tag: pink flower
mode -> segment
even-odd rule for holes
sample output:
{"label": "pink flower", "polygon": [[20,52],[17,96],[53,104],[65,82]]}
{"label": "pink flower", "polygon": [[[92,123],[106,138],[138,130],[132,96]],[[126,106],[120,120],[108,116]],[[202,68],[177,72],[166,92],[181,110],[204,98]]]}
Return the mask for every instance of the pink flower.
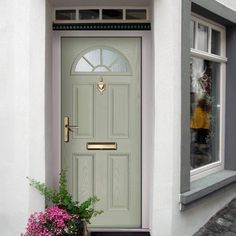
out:
{"label": "pink flower", "polygon": [[43,212],[35,213],[30,215],[27,225],[25,234],[21,234],[21,236],[44,236],[67,235],[75,235],[81,232],[81,228],[79,225],[81,226],[82,222],[79,217],[78,215],[74,215],[68,214],[66,210],[60,208],[56,205],[49,207]]}

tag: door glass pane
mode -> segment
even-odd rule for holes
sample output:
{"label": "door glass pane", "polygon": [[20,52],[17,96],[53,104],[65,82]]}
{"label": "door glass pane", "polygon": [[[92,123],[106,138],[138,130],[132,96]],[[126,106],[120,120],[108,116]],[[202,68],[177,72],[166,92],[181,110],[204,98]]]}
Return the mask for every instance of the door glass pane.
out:
{"label": "door glass pane", "polygon": [[126,19],[129,20],[145,20],[147,16],[146,15],[146,9],[127,9],[126,12]]}
{"label": "door glass pane", "polygon": [[123,19],[123,10],[121,9],[103,9],[102,12],[102,19],[115,19],[113,20],[119,19]]}
{"label": "door glass pane", "polygon": [[103,64],[109,66],[114,62],[117,57],[117,54],[110,50],[106,49],[102,49],[102,56]]}
{"label": "door glass pane", "polygon": [[104,66],[99,66],[95,68],[94,71],[95,72],[109,72],[109,69]]}
{"label": "door glass pane", "polygon": [[99,48],[94,48],[82,55],[77,59],[73,62],[72,68],[73,72],[88,72],[113,73],[130,73],[130,68],[129,63],[126,58],[122,55],[116,50],[111,49],[103,47]]}
{"label": "door glass pane", "polygon": [[220,48],[221,50],[220,45],[221,41],[220,39],[221,37],[220,32],[212,29],[212,34],[211,49],[211,53],[215,54],[220,55]]}
{"label": "door glass pane", "polygon": [[76,10],[70,9],[72,10],[67,9],[69,10],[56,10],[56,20],[75,20],[76,18]]}
{"label": "door glass pane", "polygon": [[190,78],[191,84],[191,92],[190,96],[191,98],[190,105],[191,121],[190,119],[191,137],[191,165],[192,169],[200,167],[214,162],[219,161],[219,148],[220,108],[220,64],[206,60],[197,58],[191,58],[190,68],[191,74]]}
{"label": "door glass pane", "polygon": [[94,69],[93,68],[84,58],[81,58],[77,64],[75,68],[75,72],[90,72]]}
{"label": "door glass pane", "polygon": [[100,65],[101,61],[100,63],[100,49],[96,49],[94,50],[93,50],[85,54],[84,57],[94,66]]}
{"label": "door glass pane", "polygon": [[197,43],[198,41],[197,45],[197,49],[208,52],[208,27],[200,24],[198,24],[198,34]]}
{"label": "door glass pane", "polygon": [[99,9],[86,9],[84,10],[79,10],[79,19],[82,20],[92,20],[99,19]]}
{"label": "door glass pane", "polygon": [[128,65],[126,61],[122,60],[122,58],[119,58],[110,68],[111,71],[114,72],[127,72],[128,70]]}
{"label": "door glass pane", "polygon": [[190,48],[194,48],[195,38],[195,22],[191,20],[190,23]]}

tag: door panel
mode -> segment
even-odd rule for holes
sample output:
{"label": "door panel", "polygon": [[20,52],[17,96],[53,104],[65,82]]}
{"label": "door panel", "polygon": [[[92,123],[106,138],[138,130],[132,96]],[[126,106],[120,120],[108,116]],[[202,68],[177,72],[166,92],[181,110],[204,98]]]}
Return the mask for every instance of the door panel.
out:
{"label": "door panel", "polygon": [[129,86],[130,85],[126,84],[118,85],[113,84],[109,86],[109,92],[110,96],[109,103],[109,121],[110,126],[109,128],[110,134],[110,138],[128,138],[129,134],[129,102],[130,104],[129,97]]}
{"label": "door panel", "polygon": [[[91,83],[90,85],[74,85],[73,88],[73,102],[72,100],[73,108],[73,121],[77,124],[79,124],[79,129],[76,129],[76,132],[74,132],[73,138],[90,138],[94,137],[94,87]],[[79,102],[83,100],[83,103]]]}
{"label": "door panel", "polygon": [[[141,80],[140,76],[141,54],[141,40],[137,38],[62,38],[62,118],[68,116],[70,120],[70,125],[78,125],[80,128],[70,128],[75,132],[70,132],[69,142],[62,141],[62,168],[67,170],[69,190],[73,195],[74,199],[81,202],[91,195],[96,195],[100,200],[95,207],[105,212],[91,221],[93,227],[141,227]],[[114,143],[118,146],[116,150],[88,150],[86,145],[90,142]],[[99,91],[98,82],[104,83],[104,92]]]}
{"label": "door panel", "polygon": [[129,172],[128,168],[129,164],[129,156],[127,155],[110,155],[109,158],[109,169],[110,191],[111,189],[110,198],[110,209],[117,209],[126,210],[126,212],[129,208],[129,185],[128,187],[129,179]]}
{"label": "door panel", "polygon": [[89,155],[75,154],[73,156],[73,174],[72,172],[73,180],[73,197],[74,195],[75,199],[80,199],[80,201],[84,201],[88,198],[86,197],[93,195],[93,184],[94,186],[93,179],[93,159],[94,159],[93,155]]}

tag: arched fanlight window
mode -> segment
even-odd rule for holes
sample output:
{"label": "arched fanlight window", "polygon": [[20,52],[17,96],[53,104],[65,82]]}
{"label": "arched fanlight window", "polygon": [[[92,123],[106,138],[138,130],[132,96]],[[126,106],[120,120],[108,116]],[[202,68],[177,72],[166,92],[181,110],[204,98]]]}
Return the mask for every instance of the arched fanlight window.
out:
{"label": "arched fanlight window", "polygon": [[78,56],[74,62],[72,66],[71,74],[73,75],[90,73],[99,74],[125,74],[130,75],[131,71],[129,63],[125,56],[115,49],[111,48],[103,47],[98,47],[94,48],[91,48],[87,50]]}

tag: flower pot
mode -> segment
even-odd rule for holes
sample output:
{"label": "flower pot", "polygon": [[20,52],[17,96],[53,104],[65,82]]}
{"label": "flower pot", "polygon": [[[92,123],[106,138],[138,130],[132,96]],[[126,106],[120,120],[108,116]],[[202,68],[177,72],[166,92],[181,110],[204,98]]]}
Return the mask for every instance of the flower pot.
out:
{"label": "flower pot", "polygon": [[88,230],[86,222],[84,222],[83,236],[88,236]]}
{"label": "flower pot", "polygon": [[85,222],[83,222],[83,227],[82,225],[80,232],[76,235],[79,236],[88,236],[89,234],[88,235],[87,223]]}

